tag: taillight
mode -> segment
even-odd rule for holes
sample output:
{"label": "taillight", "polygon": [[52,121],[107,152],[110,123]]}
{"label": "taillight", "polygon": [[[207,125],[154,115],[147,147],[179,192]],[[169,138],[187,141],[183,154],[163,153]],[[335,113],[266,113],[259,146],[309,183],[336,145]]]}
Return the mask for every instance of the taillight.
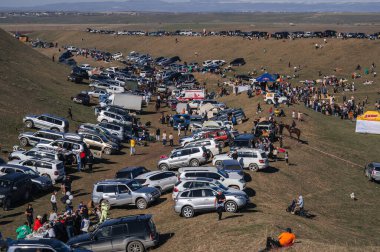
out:
{"label": "taillight", "polygon": [[259,163],[265,163],[265,161],[263,160],[259,160]]}
{"label": "taillight", "polygon": [[179,191],[178,188],[174,187],[173,190],[173,192],[178,192]]}
{"label": "taillight", "polygon": [[58,171],[56,171],[55,170],[54,175],[59,175]]}

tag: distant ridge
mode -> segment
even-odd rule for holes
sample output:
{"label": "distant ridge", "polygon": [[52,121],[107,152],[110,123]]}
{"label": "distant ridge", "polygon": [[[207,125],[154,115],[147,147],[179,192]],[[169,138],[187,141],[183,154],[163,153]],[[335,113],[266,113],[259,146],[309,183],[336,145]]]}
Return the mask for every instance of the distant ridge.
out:
{"label": "distant ridge", "polygon": [[0,11],[69,11],[92,12],[117,12],[128,11],[151,12],[380,12],[380,2],[349,2],[313,3],[278,3],[268,2],[256,3],[233,1],[191,0],[187,2],[179,2],[171,3],[159,0],[131,0],[123,2],[93,2],[65,3],[49,4],[40,6],[15,8],[11,7],[0,7]]}

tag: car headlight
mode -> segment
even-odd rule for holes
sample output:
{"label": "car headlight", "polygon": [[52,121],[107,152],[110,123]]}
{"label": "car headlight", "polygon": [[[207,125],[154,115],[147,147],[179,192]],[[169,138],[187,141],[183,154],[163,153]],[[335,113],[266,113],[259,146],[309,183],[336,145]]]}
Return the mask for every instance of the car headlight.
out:
{"label": "car headlight", "polygon": [[0,199],[5,198],[5,195],[0,195]]}

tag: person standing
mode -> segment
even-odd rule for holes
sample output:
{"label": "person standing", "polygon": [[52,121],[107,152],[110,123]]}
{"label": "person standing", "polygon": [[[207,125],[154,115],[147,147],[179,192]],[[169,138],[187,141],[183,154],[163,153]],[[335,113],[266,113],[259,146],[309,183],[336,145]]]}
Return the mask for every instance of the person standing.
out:
{"label": "person standing", "polygon": [[50,201],[51,201],[52,209],[55,213],[58,211],[57,206],[57,201],[56,196],[57,192],[55,189],[51,196]]}
{"label": "person standing", "polygon": [[33,231],[38,231],[42,226],[42,221],[41,223],[42,217],[39,215],[38,215],[35,220],[34,222]]}
{"label": "person standing", "polygon": [[160,128],[157,128],[156,131],[156,141],[160,141],[160,136],[161,132],[160,134]]}
{"label": "person standing", "polygon": [[84,169],[86,165],[86,153],[85,151],[81,151],[80,153],[81,163],[81,170],[85,170]]}
{"label": "person standing", "polygon": [[222,213],[224,208],[224,204],[226,200],[225,196],[221,190],[218,190],[218,192],[216,196],[215,197],[214,205],[215,205],[218,215],[218,220],[221,220],[222,216]]}
{"label": "person standing", "polygon": [[273,154],[273,159],[276,163],[277,159],[278,151],[276,147],[273,149],[272,156]]}
{"label": "person standing", "polygon": [[77,171],[80,172],[81,172],[82,163],[81,154],[80,156],[80,152],[79,150],[76,154],[77,164]]}
{"label": "person standing", "polygon": [[304,215],[304,203],[303,196],[300,194],[298,198],[297,205],[299,208],[299,215],[302,216]]}
{"label": "person standing", "polygon": [[130,154],[131,156],[135,155],[135,148],[136,142],[134,138],[133,137],[130,141]]}
{"label": "person standing", "polygon": [[34,210],[32,206],[32,204],[28,204],[28,206],[25,212],[25,213],[29,227],[31,228],[33,224],[33,218],[34,220],[33,213],[34,215]]}
{"label": "person standing", "polygon": [[88,233],[89,225],[90,227],[90,222],[88,218],[88,216],[84,216],[81,222],[81,226],[80,231],[81,229],[81,233]]}
{"label": "person standing", "polygon": [[89,168],[88,172],[91,173],[93,172],[93,167],[94,157],[92,152],[90,151],[88,156],[87,157],[87,162],[86,162],[88,166],[88,170]]}
{"label": "person standing", "polygon": [[238,154],[236,149],[232,154],[231,156],[233,160],[237,160],[238,158]]}
{"label": "person standing", "polygon": [[64,194],[66,194],[66,192],[71,192],[71,179],[69,175],[66,175],[63,181],[62,182],[64,186]]}
{"label": "person standing", "polygon": [[72,120],[73,120],[73,117],[71,108],[72,107],[68,108],[68,113],[67,111],[68,117],[69,118]]}
{"label": "person standing", "polygon": [[182,127],[181,123],[178,123],[178,137],[180,137],[181,133],[181,127]]}
{"label": "person standing", "polygon": [[167,140],[167,135],[165,130],[162,135],[162,140],[163,146],[166,146]]}
{"label": "person standing", "polygon": [[15,238],[20,239],[25,239],[27,235],[31,234],[32,232],[28,224],[28,222],[26,222],[21,226],[19,226],[16,230],[17,237]]}
{"label": "person standing", "polygon": [[286,165],[288,166],[289,164],[289,155],[287,151],[285,153],[284,159],[285,158]]}
{"label": "person standing", "polygon": [[172,133],[170,133],[169,136],[169,144],[172,148],[174,145],[174,138]]}

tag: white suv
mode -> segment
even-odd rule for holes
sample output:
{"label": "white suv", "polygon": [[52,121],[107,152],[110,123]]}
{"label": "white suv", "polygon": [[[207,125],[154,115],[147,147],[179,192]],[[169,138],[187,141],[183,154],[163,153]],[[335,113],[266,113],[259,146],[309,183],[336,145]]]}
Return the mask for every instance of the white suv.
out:
{"label": "white suv", "polygon": [[[237,149],[238,159],[237,159],[239,163],[244,167],[242,168],[247,168],[252,171],[259,171],[259,170],[267,168],[269,165],[269,161],[265,152],[261,150],[257,149],[245,148],[240,148],[242,149]],[[212,163],[216,166],[220,166],[221,165],[223,160],[231,160],[232,158],[230,155],[226,154],[220,154],[222,155],[218,155],[214,156]]]}
{"label": "white suv", "polygon": [[185,167],[178,170],[179,174],[179,180],[191,178],[205,178],[203,177],[214,179],[219,181],[220,183],[229,188],[233,188],[237,189],[242,190],[246,187],[246,182],[242,179],[240,175],[236,173],[226,173],[226,172],[215,167]]}
{"label": "white suv", "polygon": [[100,122],[106,123],[108,122],[113,123],[117,123],[125,125],[131,125],[132,123],[132,117],[128,117],[128,116],[115,113],[107,111],[100,111],[99,116],[98,114],[97,121]]}
{"label": "white suv", "polygon": [[204,147],[211,152],[213,156],[219,154],[219,150],[218,145],[216,141],[212,139],[199,139],[201,140],[192,141],[194,142],[189,142],[184,144],[184,147]]}
{"label": "white suv", "polygon": [[11,161],[7,164],[13,164],[20,165],[31,168],[33,170],[37,172],[42,176],[44,176],[50,178],[54,184],[59,180],[61,180],[65,174],[64,166],[62,161],[48,159],[46,158],[40,159],[36,158],[32,158],[27,160],[22,161],[18,160]]}

